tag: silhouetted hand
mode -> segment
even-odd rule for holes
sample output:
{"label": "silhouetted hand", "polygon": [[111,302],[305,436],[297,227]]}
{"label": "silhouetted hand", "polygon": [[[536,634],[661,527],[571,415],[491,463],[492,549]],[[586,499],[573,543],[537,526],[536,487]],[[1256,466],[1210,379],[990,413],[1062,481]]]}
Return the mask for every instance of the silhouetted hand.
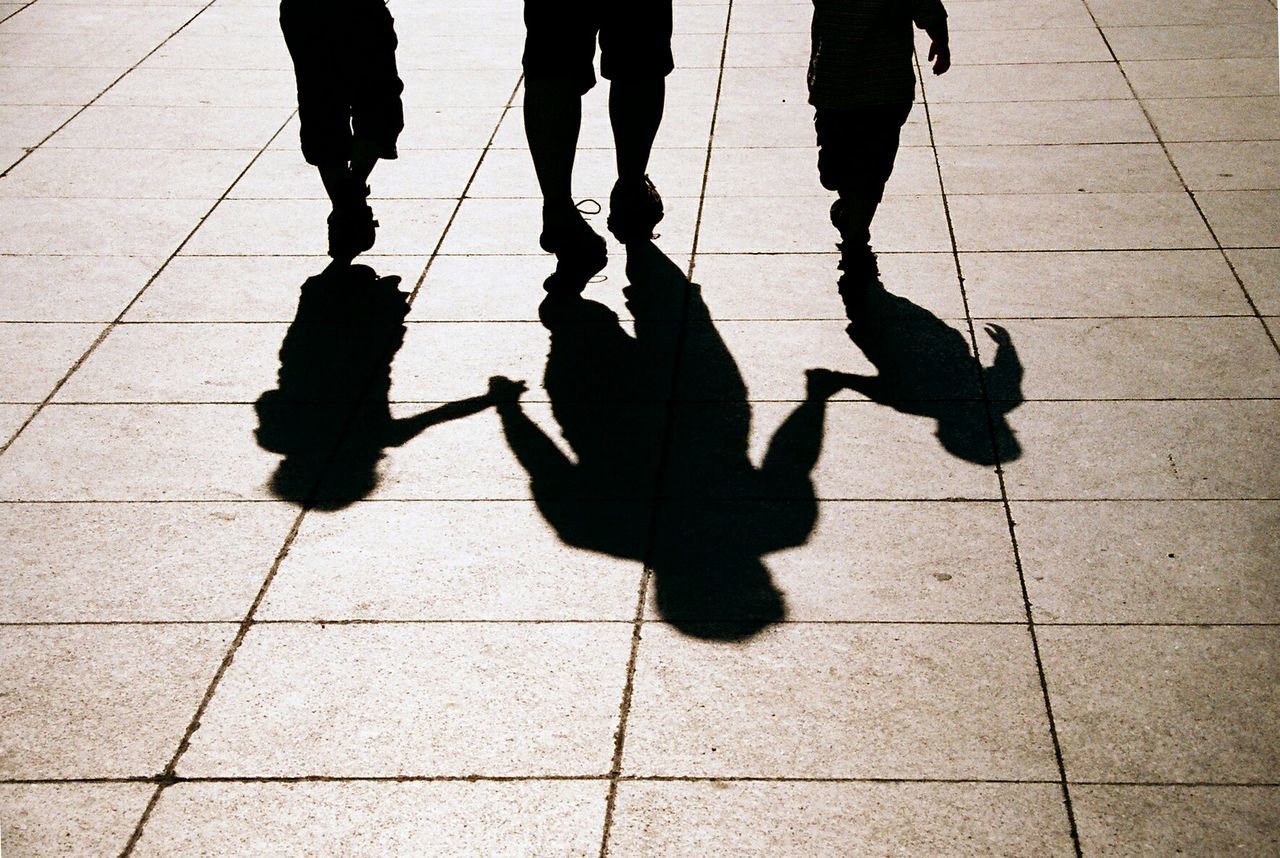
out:
{"label": "silhouetted hand", "polygon": [[845,387],[844,379],[841,375],[825,368],[811,368],[806,371],[806,395],[809,400],[826,400]]}
{"label": "silhouetted hand", "polygon": [[528,390],[527,384],[523,381],[512,380],[504,376],[494,376],[489,379],[488,397],[498,406],[517,402],[522,394]]}
{"label": "silhouetted hand", "polygon": [[932,63],[932,70],[935,75],[945,74],[950,67],[951,61],[949,43],[946,39],[933,39],[931,43],[928,58]]}
{"label": "silhouetted hand", "polygon": [[1012,344],[1012,338],[1008,331],[1002,326],[994,324],[988,324],[984,326],[984,330],[991,339],[1000,347],[1010,347]]}

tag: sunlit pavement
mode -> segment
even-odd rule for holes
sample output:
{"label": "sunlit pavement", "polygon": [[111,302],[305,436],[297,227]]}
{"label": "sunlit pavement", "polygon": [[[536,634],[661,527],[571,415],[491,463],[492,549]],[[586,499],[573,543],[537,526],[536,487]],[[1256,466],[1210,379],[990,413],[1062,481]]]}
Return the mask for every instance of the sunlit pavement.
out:
{"label": "sunlit pavement", "polygon": [[[538,251],[539,198],[521,124],[521,3],[393,0],[408,121],[398,158],[372,175],[379,241],[354,272],[324,272],[326,199],[298,150],[293,77],[271,0],[0,3],[0,636],[0,826],[5,854],[940,855],[1274,855],[1280,847],[1280,574],[1280,128],[1275,5],[1267,0],[950,0],[954,69],[924,80],[874,232],[883,286],[849,327],[804,87],[811,3],[677,2],[674,72],[650,173],[667,201],[655,248],[610,246],[611,262],[576,309],[538,314],[553,260]],[[607,205],[614,172],[603,85],[587,101],[574,192]],[[519,403],[488,393],[493,375],[527,383]]]}

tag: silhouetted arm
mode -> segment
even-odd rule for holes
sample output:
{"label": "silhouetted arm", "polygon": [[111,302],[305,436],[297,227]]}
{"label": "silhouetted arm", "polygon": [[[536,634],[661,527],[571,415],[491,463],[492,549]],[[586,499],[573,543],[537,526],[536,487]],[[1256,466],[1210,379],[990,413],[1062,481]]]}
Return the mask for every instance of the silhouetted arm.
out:
{"label": "silhouetted arm", "polygon": [[392,420],[388,441],[389,446],[398,447],[406,443],[431,426],[479,413],[493,404],[491,396],[487,394],[444,404],[408,418]]}
{"label": "silhouetted arm", "polygon": [[1006,329],[994,324],[987,324],[984,329],[996,344],[996,350],[991,367],[983,371],[986,376],[988,395],[999,410],[1007,413],[1024,401],[1021,386],[1024,374],[1024,370],[1015,348],[1011,337]]}
{"label": "silhouetted arm", "polygon": [[500,418],[507,441],[517,459],[536,485],[561,485],[573,474],[574,464],[545,432],[524,413],[518,396],[526,389],[523,384],[498,376],[490,380],[490,393]]}
{"label": "silhouetted arm", "polygon": [[934,75],[943,75],[950,67],[951,62],[949,46],[949,36],[946,11],[940,0],[911,0],[912,21],[927,33],[931,40],[928,58],[931,62]]}
{"label": "silhouetted arm", "polygon": [[793,411],[774,434],[761,467],[761,473],[769,482],[783,485],[800,480],[807,480],[820,457],[825,421],[826,403],[829,398],[844,387],[845,374],[822,369],[809,369],[807,373],[806,400]]}

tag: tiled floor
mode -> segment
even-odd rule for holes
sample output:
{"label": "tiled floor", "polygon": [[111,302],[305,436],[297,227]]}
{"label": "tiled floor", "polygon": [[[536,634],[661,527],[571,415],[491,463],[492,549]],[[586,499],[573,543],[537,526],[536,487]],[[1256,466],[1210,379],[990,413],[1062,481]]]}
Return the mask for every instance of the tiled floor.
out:
{"label": "tiled floor", "polygon": [[[949,0],[955,68],[925,79],[875,231],[885,290],[867,309],[878,325],[849,326],[838,296],[828,195],[818,184],[805,82],[810,2],[677,0],[676,69],[651,170],[668,203],[655,248],[620,248],[575,315],[539,314],[550,259],[537,251],[538,199],[522,127],[520,0],[394,1],[408,116],[401,157],[373,174],[380,242],[348,280],[324,278],[324,195],[297,151],[294,87],[272,0],[40,0],[0,4],[0,824],[5,855],[1171,855],[1273,855],[1280,851],[1280,124],[1273,0]],[[613,167],[603,85],[587,96],[576,191],[607,200]],[[526,381],[523,404],[494,410],[493,375]],[[844,372],[831,392],[811,367]]]}

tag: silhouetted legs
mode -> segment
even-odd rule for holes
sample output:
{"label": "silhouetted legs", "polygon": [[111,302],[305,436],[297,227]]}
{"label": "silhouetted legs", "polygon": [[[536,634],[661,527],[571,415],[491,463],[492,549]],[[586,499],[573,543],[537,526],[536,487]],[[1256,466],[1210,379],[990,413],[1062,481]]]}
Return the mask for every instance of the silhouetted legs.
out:
{"label": "silhouetted legs", "polygon": [[620,184],[634,184],[642,182],[647,169],[652,147],[663,116],[665,101],[665,78],[631,78],[616,80],[611,83],[609,97],[609,113],[615,144],[618,180]]}

